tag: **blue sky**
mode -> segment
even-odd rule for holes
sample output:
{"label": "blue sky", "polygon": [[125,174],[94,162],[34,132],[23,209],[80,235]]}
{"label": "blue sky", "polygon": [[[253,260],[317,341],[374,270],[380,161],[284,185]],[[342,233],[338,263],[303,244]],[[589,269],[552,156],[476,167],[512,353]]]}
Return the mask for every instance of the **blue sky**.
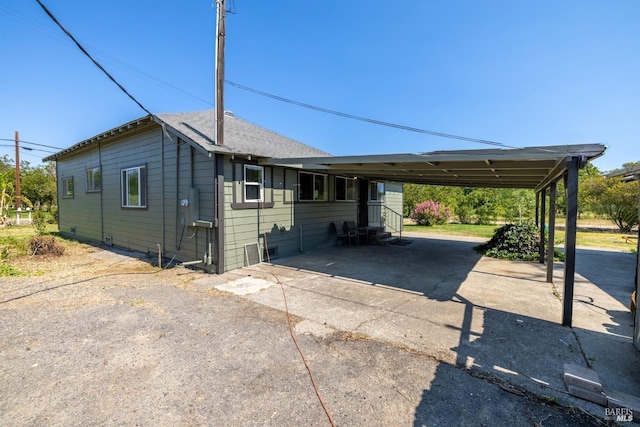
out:
{"label": "blue sky", "polygon": [[[593,163],[602,170],[611,170],[631,161],[640,161],[640,24],[640,2],[635,0],[597,1],[492,1],[413,1],[396,3],[386,1],[284,0],[279,2],[227,0],[236,13],[227,15],[226,78],[236,83],[327,109],[428,130],[499,142],[513,147],[589,143],[603,143],[609,147],[605,155]],[[213,106],[213,81],[215,14],[212,1],[114,0],[99,2],[42,0],[70,32],[150,111],[157,113],[203,110]],[[0,0],[0,89],[0,138],[13,139],[16,129],[22,140],[62,148],[145,115],[67,39],[34,1]],[[488,146],[383,127],[317,112],[260,96],[226,85],[224,108],[247,120],[336,155],[420,152],[448,149],[482,149]],[[48,152],[21,151],[21,159],[37,164]],[[0,141],[0,153],[14,157],[12,141]],[[25,144],[33,149],[51,149]]]}

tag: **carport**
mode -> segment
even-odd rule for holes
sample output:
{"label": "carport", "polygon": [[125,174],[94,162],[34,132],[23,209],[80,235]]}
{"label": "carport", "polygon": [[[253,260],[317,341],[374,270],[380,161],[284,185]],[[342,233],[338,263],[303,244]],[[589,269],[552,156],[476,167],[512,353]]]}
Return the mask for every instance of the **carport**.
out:
{"label": "carport", "polygon": [[[590,161],[602,155],[607,147],[600,144],[583,144],[581,145],[543,146],[512,149],[491,149],[438,151],[416,154],[399,154],[269,159],[262,161],[261,165],[278,166],[368,179],[432,185],[490,188],[511,188],[534,189],[536,193],[536,223],[539,227],[541,240],[540,263],[547,263],[547,282],[553,282],[553,249],[545,256],[545,246],[552,247],[555,235],[555,206],[558,181],[563,180],[566,194],[567,211],[565,229],[565,258],[563,279],[564,283],[562,325],[572,326],[573,296],[575,277],[575,267],[578,190],[578,172]],[[548,240],[545,242],[545,225],[548,221]],[[547,198],[549,207],[547,218]]]}

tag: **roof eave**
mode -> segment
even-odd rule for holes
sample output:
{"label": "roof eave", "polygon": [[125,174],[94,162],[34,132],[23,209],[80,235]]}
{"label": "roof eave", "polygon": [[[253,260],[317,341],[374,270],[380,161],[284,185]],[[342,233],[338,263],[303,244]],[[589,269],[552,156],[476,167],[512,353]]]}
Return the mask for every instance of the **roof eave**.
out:
{"label": "roof eave", "polygon": [[96,143],[106,141],[149,125],[154,123],[152,116],[144,116],[112,129],[79,142],[67,148],[42,159],[42,161],[56,161],[58,158],[66,156]]}

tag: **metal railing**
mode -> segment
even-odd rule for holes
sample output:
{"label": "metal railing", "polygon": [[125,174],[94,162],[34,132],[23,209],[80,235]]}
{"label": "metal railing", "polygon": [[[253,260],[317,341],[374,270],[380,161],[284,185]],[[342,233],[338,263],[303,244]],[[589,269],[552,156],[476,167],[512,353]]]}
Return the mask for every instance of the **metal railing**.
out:
{"label": "metal railing", "polygon": [[399,233],[400,240],[402,240],[403,220],[403,215],[386,206],[387,205],[382,205],[383,213],[382,211],[382,216],[384,223],[385,228],[388,228],[394,231]]}

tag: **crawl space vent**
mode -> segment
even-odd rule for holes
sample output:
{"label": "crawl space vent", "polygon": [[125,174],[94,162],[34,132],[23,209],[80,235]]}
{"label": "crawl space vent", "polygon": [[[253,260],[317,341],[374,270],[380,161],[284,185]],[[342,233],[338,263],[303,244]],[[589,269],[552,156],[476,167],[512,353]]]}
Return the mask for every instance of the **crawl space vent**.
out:
{"label": "crawl space vent", "polygon": [[246,266],[252,266],[250,265],[260,264],[261,260],[259,244],[257,242],[255,243],[245,244],[245,256]]}

